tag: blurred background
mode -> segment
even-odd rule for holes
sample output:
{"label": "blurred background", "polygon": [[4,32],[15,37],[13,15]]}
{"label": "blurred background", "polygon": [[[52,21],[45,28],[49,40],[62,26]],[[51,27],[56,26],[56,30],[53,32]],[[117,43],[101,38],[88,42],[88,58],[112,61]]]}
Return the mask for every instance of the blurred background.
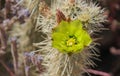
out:
{"label": "blurred background", "polygon": [[[39,53],[35,52],[37,53],[32,52],[30,52],[38,49],[34,46],[33,47],[33,43],[41,41],[44,34],[39,33],[35,31],[34,32],[34,27],[33,25],[34,21],[33,19],[33,23],[29,18],[30,13],[29,13],[28,9],[25,8],[24,3],[23,6],[18,4],[20,0],[0,0],[0,76],[39,76],[39,74],[45,69],[40,66],[42,59],[42,58]],[[92,76],[120,76],[120,0],[93,0],[93,2],[97,2],[99,5],[100,6],[105,9],[104,15],[107,15],[107,22],[103,24],[105,28],[109,29],[98,33],[96,36],[101,38],[103,39],[98,40],[98,43],[102,44],[99,46],[95,46],[99,49],[100,53],[99,60],[94,60],[96,64],[96,66],[91,68],[100,73],[96,73],[92,72],[91,75]],[[46,0],[49,6],[50,4],[50,0]],[[26,23],[29,22],[29,24]],[[103,74],[98,74],[101,73]]]}

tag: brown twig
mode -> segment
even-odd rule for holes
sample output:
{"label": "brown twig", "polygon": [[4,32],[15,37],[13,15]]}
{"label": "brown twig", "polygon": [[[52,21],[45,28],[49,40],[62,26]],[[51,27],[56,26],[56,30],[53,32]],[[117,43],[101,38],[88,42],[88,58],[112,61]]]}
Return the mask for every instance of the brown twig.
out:
{"label": "brown twig", "polygon": [[29,70],[30,68],[26,66],[25,69],[25,75],[28,76],[29,76]]}
{"label": "brown twig", "polygon": [[92,74],[103,76],[112,76],[108,73],[104,72],[91,69],[87,69],[87,73],[88,72]]}
{"label": "brown twig", "polygon": [[42,63],[37,62],[36,67],[38,68],[40,75],[44,70],[44,69],[42,65],[40,64]]}
{"label": "brown twig", "polygon": [[110,52],[114,55],[120,55],[120,49],[116,49],[115,47],[111,47],[110,50]]}
{"label": "brown twig", "polygon": [[19,74],[17,73],[18,69],[18,57],[17,46],[16,39],[12,39],[11,42],[11,51],[13,59],[13,62],[15,75]]}
{"label": "brown twig", "polygon": [[2,7],[1,0],[0,1],[0,10]]}
{"label": "brown twig", "polygon": [[0,27],[0,36],[1,48],[3,50],[5,50],[7,46],[6,38],[6,34],[4,29],[1,25]]}
{"label": "brown twig", "polygon": [[5,13],[5,19],[10,18],[11,14],[11,0],[5,0],[5,10],[4,15]]}
{"label": "brown twig", "polygon": [[25,76],[29,76],[29,69],[30,69],[27,65],[27,60],[26,62],[27,57],[25,55],[24,60],[24,66]]}
{"label": "brown twig", "polygon": [[8,72],[10,75],[11,76],[15,76],[13,72],[11,70],[1,59],[0,62],[3,66]]}

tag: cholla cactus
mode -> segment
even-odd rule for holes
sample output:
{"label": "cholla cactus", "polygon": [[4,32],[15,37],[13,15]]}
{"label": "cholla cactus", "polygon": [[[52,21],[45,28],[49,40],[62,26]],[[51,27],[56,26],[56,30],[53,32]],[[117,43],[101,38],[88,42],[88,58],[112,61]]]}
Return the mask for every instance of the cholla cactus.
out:
{"label": "cholla cactus", "polygon": [[[51,5],[51,7],[48,7],[46,3],[43,1],[37,0],[33,0],[33,2],[36,1],[40,1],[39,6],[39,13],[37,19],[36,28],[34,28],[38,31],[40,31],[46,34],[46,36],[44,40],[39,43],[34,44],[34,46],[36,46],[40,48],[41,49],[39,49],[43,57],[43,61],[42,65],[47,69],[42,74],[41,76],[80,76],[84,73],[88,71],[85,70],[90,66],[93,66],[94,64],[90,58],[94,58],[96,56],[95,49],[94,45],[97,44],[93,41],[95,40],[89,36],[95,31],[99,31],[102,26],[102,24],[105,20],[105,16],[103,16],[103,10],[95,4],[91,2],[90,3],[86,3],[86,1],[80,0],[52,0]],[[34,7],[37,7],[39,5],[34,5]]]}

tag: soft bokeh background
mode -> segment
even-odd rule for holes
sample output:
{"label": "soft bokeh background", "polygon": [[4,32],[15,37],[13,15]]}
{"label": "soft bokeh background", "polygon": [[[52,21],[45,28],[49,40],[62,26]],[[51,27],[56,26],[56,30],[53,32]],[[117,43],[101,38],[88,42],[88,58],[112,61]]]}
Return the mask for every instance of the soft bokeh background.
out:
{"label": "soft bokeh background", "polygon": [[[42,72],[44,68],[43,69],[40,65],[41,60],[42,62],[42,58],[39,53],[28,53],[35,50],[37,50],[35,46],[33,46],[33,43],[41,41],[44,36],[44,35],[35,31],[33,26],[34,20],[32,22],[29,18],[29,12],[24,6],[16,5],[21,0],[0,0],[0,76],[37,76]],[[96,36],[101,38],[103,38],[98,41],[101,45],[95,47],[99,48],[100,54],[99,59],[101,60],[94,60],[97,66],[93,67],[93,69],[99,71],[107,73],[112,76],[120,76],[120,0],[93,0],[93,1],[98,3],[102,8],[105,8],[105,12],[104,14],[108,16],[107,20],[109,21],[103,24],[106,29],[107,27],[107,30],[105,30],[99,33]],[[93,76],[109,76],[107,75],[100,75],[90,74]],[[50,4],[50,0],[46,0],[49,6]],[[28,22],[31,24],[26,24],[26,22]],[[89,3],[90,0],[88,0]]]}

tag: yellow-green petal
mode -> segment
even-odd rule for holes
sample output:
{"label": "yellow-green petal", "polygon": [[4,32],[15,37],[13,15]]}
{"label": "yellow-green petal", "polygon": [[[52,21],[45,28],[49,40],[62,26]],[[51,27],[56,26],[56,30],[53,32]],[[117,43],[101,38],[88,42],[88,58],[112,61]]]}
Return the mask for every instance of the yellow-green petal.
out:
{"label": "yellow-green petal", "polygon": [[66,21],[61,21],[61,23],[55,27],[53,32],[52,33],[52,47],[56,48],[59,51],[63,53],[77,53],[82,51],[85,47],[90,45],[92,41],[91,37],[90,36],[82,27],[83,26],[81,22],[82,21],[76,20],[68,22]]}

